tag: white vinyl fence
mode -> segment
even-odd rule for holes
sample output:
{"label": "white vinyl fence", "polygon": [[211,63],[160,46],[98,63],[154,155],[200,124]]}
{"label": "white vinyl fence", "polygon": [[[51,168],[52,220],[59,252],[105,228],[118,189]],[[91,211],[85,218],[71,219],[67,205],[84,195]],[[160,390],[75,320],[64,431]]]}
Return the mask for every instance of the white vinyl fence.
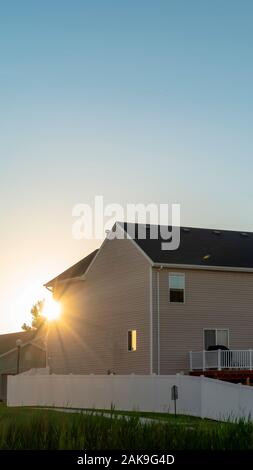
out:
{"label": "white vinyl fence", "polygon": [[220,420],[246,418],[253,416],[253,387],[230,383],[208,378],[187,376],[179,374],[172,376],[111,375],[24,375],[8,376],[7,406],[46,406],[97,409],[110,409],[112,406],[119,410],[135,410],[174,413],[174,404],[171,398],[171,386],[178,385],[178,396],[177,407],[178,413]]}

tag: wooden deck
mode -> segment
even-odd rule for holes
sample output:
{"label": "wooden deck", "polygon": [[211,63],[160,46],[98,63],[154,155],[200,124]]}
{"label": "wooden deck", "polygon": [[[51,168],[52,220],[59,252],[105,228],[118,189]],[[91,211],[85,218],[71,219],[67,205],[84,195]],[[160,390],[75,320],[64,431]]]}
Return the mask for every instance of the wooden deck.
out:
{"label": "wooden deck", "polygon": [[203,370],[205,371],[200,370],[190,371],[190,375],[193,376],[203,376],[231,382],[235,383],[252,384],[253,386],[253,370],[248,370],[226,369],[218,371],[217,369],[210,369],[208,370]]}

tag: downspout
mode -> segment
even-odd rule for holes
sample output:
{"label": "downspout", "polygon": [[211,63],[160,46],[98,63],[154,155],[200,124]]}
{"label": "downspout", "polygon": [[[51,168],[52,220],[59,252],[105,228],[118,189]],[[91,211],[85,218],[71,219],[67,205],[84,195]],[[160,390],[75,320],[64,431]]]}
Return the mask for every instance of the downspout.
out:
{"label": "downspout", "polygon": [[152,376],[153,372],[153,299],[152,284],[153,286],[152,279],[153,271],[151,265],[150,270],[150,283],[149,281],[150,289],[150,300],[149,298],[150,304],[150,373]]}
{"label": "downspout", "polygon": [[159,266],[161,267],[157,270],[157,364],[157,372],[159,376],[160,374],[160,275],[159,277],[160,272],[163,268],[163,266]]}
{"label": "downspout", "polygon": [[160,344],[159,346],[160,340],[160,310],[159,291],[159,270],[157,270],[157,372],[159,376],[160,374]]}

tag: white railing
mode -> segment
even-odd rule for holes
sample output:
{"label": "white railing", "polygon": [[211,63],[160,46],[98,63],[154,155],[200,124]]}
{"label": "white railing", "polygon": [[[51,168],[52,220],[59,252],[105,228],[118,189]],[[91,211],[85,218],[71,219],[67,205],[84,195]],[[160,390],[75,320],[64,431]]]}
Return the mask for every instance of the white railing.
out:
{"label": "white railing", "polygon": [[252,370],[253,362],[253,352],[250,348],[249,350],[225,350],[205,351],[205,350],[196,352],[190,351],[190,370],[200,370],[215,369],[219,370],[228,369],[241,369]]}

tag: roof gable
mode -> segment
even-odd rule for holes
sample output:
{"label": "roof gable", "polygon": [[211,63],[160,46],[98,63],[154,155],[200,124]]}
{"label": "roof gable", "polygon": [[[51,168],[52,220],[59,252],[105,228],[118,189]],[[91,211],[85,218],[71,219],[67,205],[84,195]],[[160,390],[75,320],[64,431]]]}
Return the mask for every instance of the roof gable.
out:
{"label": "roof gable", "polygon": [[16,342],[19,338],[22,342],[22,343],[26,343],[34,340],[37,334],[37,330],[33,330],[29,331],[24,331],[0,335],[0,355],[5,353],[17,347]]}
{"label": "roof gable", "polygon": [[78,262],[67,269],[62,273],[46,283],[45,285],[46,287],[50,287],[54,285],[58,282],[76,278],[82,276],[85,272],[94,258],[98,251],[98,249],[96,249],[84,258]]}

